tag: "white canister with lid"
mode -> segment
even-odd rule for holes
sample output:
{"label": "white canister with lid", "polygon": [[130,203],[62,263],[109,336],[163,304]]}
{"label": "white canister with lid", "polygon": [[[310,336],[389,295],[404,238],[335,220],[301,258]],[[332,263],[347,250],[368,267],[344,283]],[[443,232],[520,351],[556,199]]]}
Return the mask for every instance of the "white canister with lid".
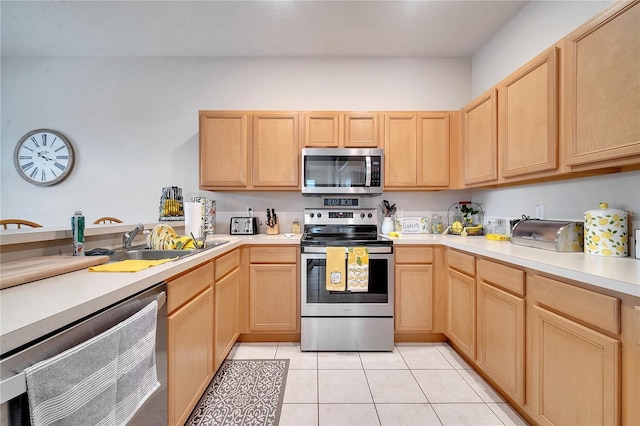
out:
{"label": "white canister with lid", "polygon": [[584,214],[584,253],[603,256],[622,257],[628,256],[628,231],[627,212],[620,209],[609,209],[608,203],[599,203],[599,209],[586,211]]}

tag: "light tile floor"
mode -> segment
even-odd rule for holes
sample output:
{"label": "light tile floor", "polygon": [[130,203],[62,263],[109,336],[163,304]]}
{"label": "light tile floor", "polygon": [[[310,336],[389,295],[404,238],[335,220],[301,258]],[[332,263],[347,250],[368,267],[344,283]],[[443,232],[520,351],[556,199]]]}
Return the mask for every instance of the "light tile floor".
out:
{"label": "light tile floor", "polygon": [[449,345],[445,343],[398,343],[392,352],[300,352],[299,343],[236,343],[228,357],[232,359],[290,359],[280,426],[375,425],[528,425],[525,421]]}

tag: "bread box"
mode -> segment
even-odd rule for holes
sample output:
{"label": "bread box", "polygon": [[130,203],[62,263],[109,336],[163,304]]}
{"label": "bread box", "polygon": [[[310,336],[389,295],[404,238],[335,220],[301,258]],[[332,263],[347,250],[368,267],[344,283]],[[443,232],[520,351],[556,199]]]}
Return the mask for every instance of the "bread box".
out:
{"label": "bread box", "polygon": [[512,232],[511,243],[536,248],[544,249],[559,252],[583,252],[584,242],[583,222],[548,220],[543,220],[531,219],[529,220],[522,220],[515,225]]}

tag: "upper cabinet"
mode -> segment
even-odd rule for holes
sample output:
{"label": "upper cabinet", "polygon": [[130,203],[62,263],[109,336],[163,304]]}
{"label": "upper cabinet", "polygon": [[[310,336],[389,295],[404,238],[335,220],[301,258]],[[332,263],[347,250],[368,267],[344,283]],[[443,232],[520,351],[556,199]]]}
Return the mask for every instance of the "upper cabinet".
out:
{"label": "upper cabinet", "polygon": [[466,185],[495,182],[498,178],[497,161],[497,92],[494,87],[462,109],[462,140],[463,180]]}
{"label": "upper cabinet", "polygon": [[389,112],[384,115],[385,182],[385,190],[438,189],[447,189],[450,181],[450,125],[449,112],[444,112]]}
{"label": "upper cabinet", "polygon": [[500,177],[507,178],[558,169],[558,153],[559,149],[558,130],[558,49],[553,47],[526,64],[498,85],[498,139],[500,166]]}
{"label": "upper cabinet", "polygon": [[640,1],[628,2],[617,2],[608,10],[574,31],[565,38],[566,53],[565,76],[565,131],[567,146],[567,164],[577,170],[593,169],[605,166],[636,165],[640,164]]}
{"label": "upper cabinet", "polygon": [[200,159],[200,189],[212,190],[299,190],[299,147],[298,112],[209,111],[200,111],[199,155]]}
{"label": "upper cabinet", "polygon": [[375,148],[379,146],[378,112],[339,112],[331,111],[329,112],[304,112],[300,114],[301,126],[301,132],[303,139],[304,147],[363,148]]}
{"label": "upper cabinet", "polygon": [[199,136],[200,187],[204,189],[233,189],[237,190],[247,188],[249,181],[249,150],[251,142],[251,115],[244,112],[200,111]]}
{"label": "upper cabinet", "polygon": [[269,112],[253,114],[253,144],[252,148],[253,160],[253,173],[252,182],[254,188],[273,189],[299,189],[300,148],[298,138],[298,112],[283,113]]}

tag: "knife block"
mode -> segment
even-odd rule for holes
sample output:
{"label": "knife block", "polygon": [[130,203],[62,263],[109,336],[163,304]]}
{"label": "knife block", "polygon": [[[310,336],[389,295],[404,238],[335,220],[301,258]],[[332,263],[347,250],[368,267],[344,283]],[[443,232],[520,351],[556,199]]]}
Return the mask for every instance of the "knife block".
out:
{"label": "knife block", "polygon": [[276,224],[273,226],[268,226],[267,224],[267,234],[270,235],[278,235],[279,233],[279,219],[276,219]]}

